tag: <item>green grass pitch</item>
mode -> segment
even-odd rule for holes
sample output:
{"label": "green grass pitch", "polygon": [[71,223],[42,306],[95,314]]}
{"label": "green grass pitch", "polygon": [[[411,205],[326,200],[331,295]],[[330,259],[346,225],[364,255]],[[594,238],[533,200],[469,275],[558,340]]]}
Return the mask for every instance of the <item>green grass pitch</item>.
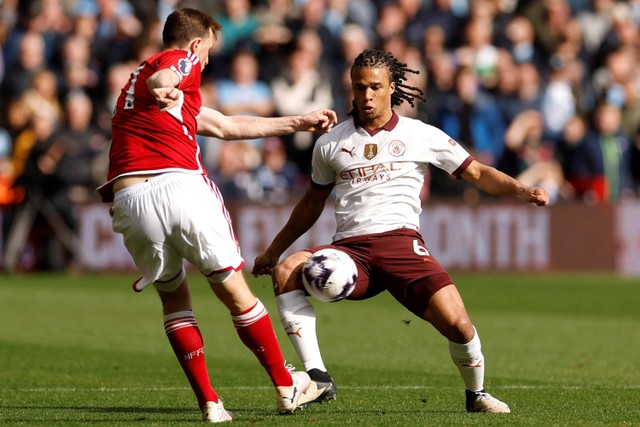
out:
{"label": "green grass pitch", "polygon": [[[232,425],[309,426],[371,426],[488,425],[561,426],[640,425],[640,279],[624,279],[606,275],[474,274],[453,274],[481,337],[486,361],[486,389],[511,405],[511,415],[468,414],[464,411],[463,384],[448,355],[446,341],[429,325],[411,315],[386,294],[365,302],[316,303],[320,339],[326,363],[339,386],[339,400],[287,416],[276,416],[274,392],[264,371],[238,338],[227,313],[200,276],[191,276],[195,312],[203,333],[212,383],[236,418]],[[164,335],[159,300],[151,288],[138,295],[129,288],[135,274],[41,275],[0,275],[0,425],[43,426],[187,426],[202,424],[194,398]],[[293,349],[282,330],[268,280],[249,279],[254,290],[268,308],[287,361],[300,366]]]}

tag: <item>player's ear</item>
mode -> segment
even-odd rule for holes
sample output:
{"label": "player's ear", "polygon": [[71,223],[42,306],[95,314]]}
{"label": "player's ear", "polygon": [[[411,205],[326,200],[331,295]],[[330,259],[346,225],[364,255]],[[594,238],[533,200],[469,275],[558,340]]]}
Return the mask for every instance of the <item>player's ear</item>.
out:
{"label": "player's ear", "polygon": [[203,39],[198,37],[195,38],[190,41],[189,45],[189,49],[192,53],[196,53],[203,42]]}

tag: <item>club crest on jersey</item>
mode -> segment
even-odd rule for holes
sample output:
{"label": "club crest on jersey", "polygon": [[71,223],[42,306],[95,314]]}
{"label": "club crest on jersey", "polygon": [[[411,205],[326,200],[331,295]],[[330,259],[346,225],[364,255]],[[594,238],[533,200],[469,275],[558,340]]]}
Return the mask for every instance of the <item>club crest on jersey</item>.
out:
{"label": "club crest on jersey", "polygon": [[193,64],[190,59],[185,58],[183,58],[179,60],[178,64],[178,68],[180,72],[183,76],[187,76],[191,72]]}
{"label": "club crest on jersey", "polygon": [[370,160],[374,158],[377,154],[378,150],[378,148],[377,144],[365,144],[364,151],[364,155],[366,159]]}
{"label": "club crest on jersey", "polygon": [[406,150],[406,146],[403,142],[398,140],[393,140],[389,145],[389,152],[392,156],[396,157],[400,157],[404,154]]}

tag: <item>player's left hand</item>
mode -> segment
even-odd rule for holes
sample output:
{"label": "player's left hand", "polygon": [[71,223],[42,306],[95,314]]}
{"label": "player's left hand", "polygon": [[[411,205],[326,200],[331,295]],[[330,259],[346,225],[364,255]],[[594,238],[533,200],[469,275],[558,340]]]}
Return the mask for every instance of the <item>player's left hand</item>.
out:
{"label": "player's left hand", "polygon": [[337,122],[337,115],[334,110],[326,109],[319,109],[302,116],[301,115],[302,121],[299,131],[320,132],[329,132]]}
{"label": "player's left hand", "polygon": [[545,206],[549,205],[549,195],[546,189],[535,187],[530,190],[526,200],[530,203],[534,203],[538,206]]}
{"label": "player's left hand", "polygon": [[274,257],[266,253],[256,257],[254,262],[254,266],[252,270],[252,274],[255,278],[261,275],[269,275],[273,269],[278,264],[279,257]]}

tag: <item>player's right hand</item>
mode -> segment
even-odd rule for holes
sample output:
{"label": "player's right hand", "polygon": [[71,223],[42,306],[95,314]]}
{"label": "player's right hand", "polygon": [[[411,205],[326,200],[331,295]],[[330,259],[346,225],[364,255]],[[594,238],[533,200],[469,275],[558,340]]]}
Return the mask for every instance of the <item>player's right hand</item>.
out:
{"label": "player's right hand", "polygon": [[326,109],[318,109],[302,116],[303,122],[298,130],[300,131],[319,132],[329,132],[337,122],[337,115],[334,110]]}
{"label": "player's right hand", "polygon": [[546,189],[535,187],[537,188],[532,188],[528,195],[527,200],[529,203],[533,203],[539,206],[545,206],[549,205],[550,200],[549,199],[549,195]]}

